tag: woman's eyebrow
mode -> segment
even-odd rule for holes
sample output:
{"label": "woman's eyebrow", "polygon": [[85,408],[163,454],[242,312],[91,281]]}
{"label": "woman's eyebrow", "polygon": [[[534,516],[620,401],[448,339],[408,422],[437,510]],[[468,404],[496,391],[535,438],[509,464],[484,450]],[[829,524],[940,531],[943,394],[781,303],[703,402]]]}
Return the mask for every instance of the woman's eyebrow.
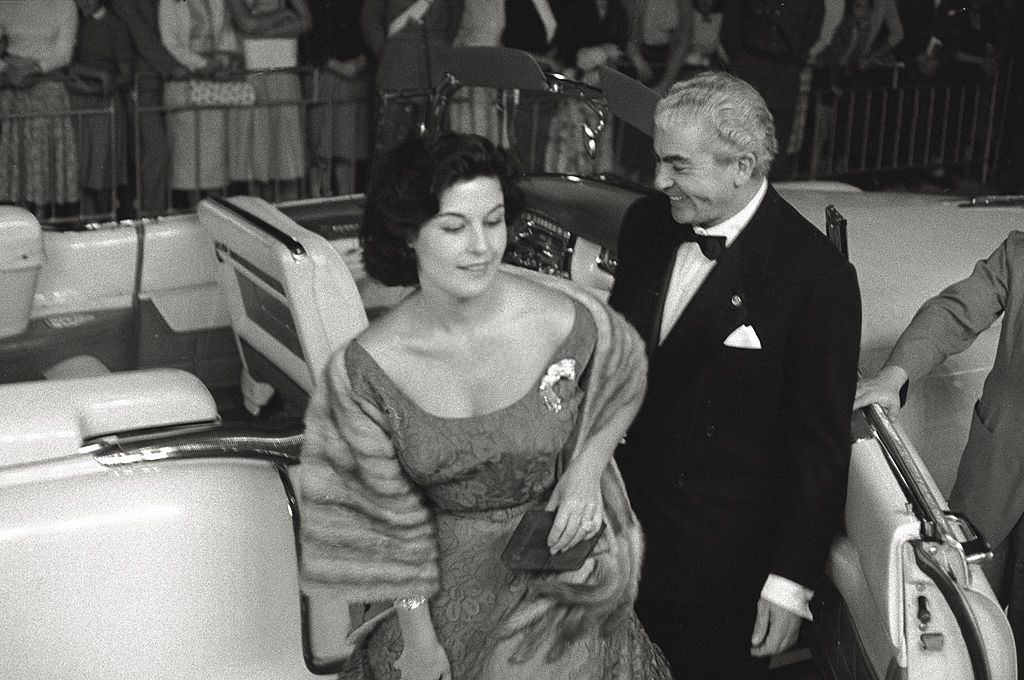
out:
{"label": "woman's eyebrow", "polygon": [[[436,217],[448,216],[463,219],[467,218],[466,214],[452,210],[444,211],[437,213]],[[502,202],[497,204],[486,212],[485,215],[489,215],[500,209],[504,209],[504,203]]]}

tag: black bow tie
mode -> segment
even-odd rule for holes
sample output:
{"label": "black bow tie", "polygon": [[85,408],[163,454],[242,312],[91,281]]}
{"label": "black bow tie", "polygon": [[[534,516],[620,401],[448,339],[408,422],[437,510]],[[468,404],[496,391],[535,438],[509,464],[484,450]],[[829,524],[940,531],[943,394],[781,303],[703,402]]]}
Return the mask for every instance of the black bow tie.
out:
{"label": "black bow tie", "polygon": [[715,236],[699,234],[695,231],[692,225],[679,225],[679,227],[672,230],[672,236],[677,246],[682,243],[687,242],[696,242],[704,256],[710,260],[716,260],[726,248],[726,237],[722,236]]}

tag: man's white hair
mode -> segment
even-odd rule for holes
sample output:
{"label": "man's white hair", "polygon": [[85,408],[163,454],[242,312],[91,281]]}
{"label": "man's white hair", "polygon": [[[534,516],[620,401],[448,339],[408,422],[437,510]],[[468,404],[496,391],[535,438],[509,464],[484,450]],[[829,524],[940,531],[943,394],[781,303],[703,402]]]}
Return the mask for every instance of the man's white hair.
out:
{"label": "man's white hair", "polygon": [[655,124],[668,129],[697,120],[710,125],[720,146],[715,155],[723,159],[750,152],[755,160],[754,175],[761,178],[767,175],[778,149],[773,118],[762,96],[746,81],[721,71],[706,71],[674,84],[666,95],[658,102],[655,113]]}

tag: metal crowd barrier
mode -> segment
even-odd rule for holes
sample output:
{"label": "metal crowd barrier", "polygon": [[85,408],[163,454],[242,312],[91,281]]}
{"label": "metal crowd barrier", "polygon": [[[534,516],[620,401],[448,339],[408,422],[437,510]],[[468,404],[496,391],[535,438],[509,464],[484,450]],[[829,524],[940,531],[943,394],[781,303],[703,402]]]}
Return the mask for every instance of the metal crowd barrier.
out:
{"label": "metal crowd barrier", "polygon": [[813,90],[805,94],[806,116],[802,143],[796,151],[794,166],[791,170],[793,179],[847,178],[891,171],[957,169],[984,183],[988,180],[997,157],[1002,136],[1001,118],[1007,109],[1007,89],[1012,62],[1008,62],[996,77],[928,82],[911,80],[904,69],[897,67],[861,79],[861,83],[837,88]]}
{"label": "metal crowd barrier", "polygon": [[[142,217],[191,210],[203,196],[247,193],[273,201],[354,193],[370,151],[373,106],[367,79],[345,77],[326,69],[302,68],[238,72],[228,79],[200,80],[193,78],[163,82],[163,101],[135,105],[133,122],[139,154],[162,155],[145,148],[146,128],[166,130],[165,167],[151,167],[145,163],[136,164],[135,212]],[[167,181],[156,181],[152,173],[166,171]]]}
{"label": "metal crowd barrier", "polygon": [[[527,91],[474,88],[459,89],[442,120],[432,119],[434,99],[428,90],[411,90],[373,94],[368,79],[346,78],[323,69],[302,68],[235,73],[230,80],[214,80],[201,101],[192,80],[139,83],[128,93],[128,126],[120,126],[114,98],[102,105],[76,109],[69,98],[64,106],[29,110],[13,102],[28,91],[0,87],[0,201],[27,206],[48,224],[77,223],[191,211],[202,196],[249,193],[275,201],[352,193],[361,189],[371,155],[420,127],[435,126],[480,133],[515,152],[525,171],[588,175],[611,174],[649,183],[654,170],[648,139],[631,127],[574,98]],[[938,167],[958,169],[985,183],[1000,163],[1006,129],[1024,108],[1024,88],[1010,61],[992,81],[910,83],[897,71],[881,84],[806,90],[802,131],[788,142],[793,161],[785,173],[789,179],[844,179],[892,171]],[[126,189],[118,190],[117,163],[110,163],[101,211],[84,201],[75,151],[84,144],[83,134],[99,124],[109,132],[110,158],[125,147],[132,170]],[[39,82],[66,83],[66,73]],[[118,139],[126,128],[128,140]]]}

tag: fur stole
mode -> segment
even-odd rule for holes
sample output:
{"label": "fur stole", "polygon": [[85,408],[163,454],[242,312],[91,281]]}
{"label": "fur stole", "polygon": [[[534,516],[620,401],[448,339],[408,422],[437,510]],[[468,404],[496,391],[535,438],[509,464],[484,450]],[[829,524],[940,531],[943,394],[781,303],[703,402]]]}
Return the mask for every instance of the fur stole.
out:
{"label": "fur stole", "polygon": [[[306,433],[298,475],[302,580],[304,592],[326,589],[342,601],[367,603],[416,596],[431,597],[438,588],[437,547],[432,516],[415,484],[407,477],[396,457],[387,415],[376,401],[357,392],[351,384],[342,347],[330,359],[312,397],[306,415]],[[495,636],[511,663],[531,658],[541,651],[553,659],[589,630],[608,630],[626,621],[636,595],[643,549],[642,535],[615,463],[610,461],[602,477],[606,530],[594,553],[580,571],[536,577],[521,602]],[[503,271],[541,283],[579,301],[592,315],[598,332],[588,383],[569,460],[585,451],[589,438],[615,413],[634,415],[640,408],[646,385],[646,359],[642,339],[624,319],[576,283],[507,266]]]}

